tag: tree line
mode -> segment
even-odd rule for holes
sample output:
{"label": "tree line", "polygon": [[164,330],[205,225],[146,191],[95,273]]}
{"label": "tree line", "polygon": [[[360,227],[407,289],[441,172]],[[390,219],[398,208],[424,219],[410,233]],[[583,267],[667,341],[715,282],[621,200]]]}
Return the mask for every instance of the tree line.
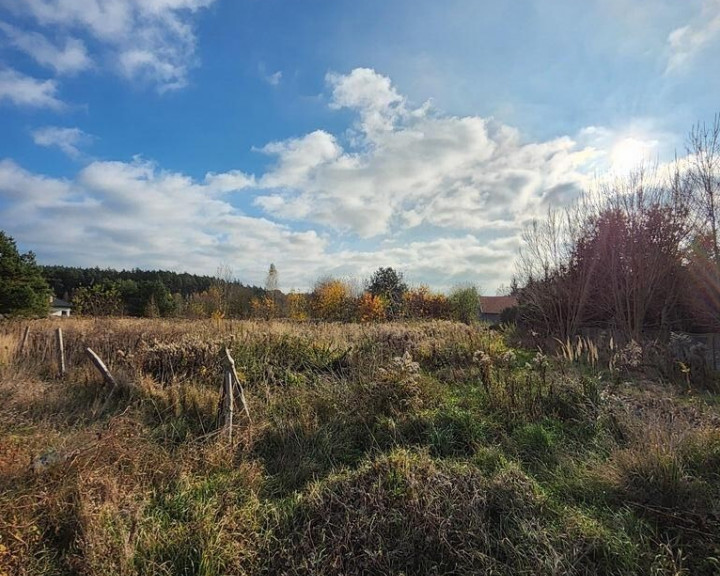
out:
{"label": "tree line", "polygon": [[[161,276],[153,276],[151,272],[141,272],[141,280],[133,276],[134,272],[114,273],[91,284],[82,283],[69,291],[75,314],[91,316],[111,316],[126,315],[152,317],[220,318],[270,319],[285,318],[298,321],[311,320],[353,322],[369,322],[413,318],[455,319],[466,322],[476,320],[480,311],[480,294],[475,286],[456,287],[449,295],[431,291],[428,287],[409,288],[402,275],[392,268],[379,268],[362,287],[356,281],[327,277],[318,280],[310,292],[297,292],[283,293],[279,288],[279,273],[275,265],[271,264],[264,287],[247,286],[231,279],[228,271],[220,271],[217,277],[195,277],[199,287],[198,291],[173,292],[165,285]],[[59,276],[57,267],[53,267],[55,278]]]}
{"label": "tree line", "polygon": [[309,293],[292,292],[285,294],[279,288],[279,271],[271,263],[264,287],[250,286],[233,279],[231,270],[221,267],[215,277],[167,271],[121,270],[59,266],[38,266],[33,253],[19,254],[15,240],[0,230],[0,315],[10,317],[37,317],[47,315],[53,295],[68,301],[73,306],[73,314],[83,316],[118,316],[208,318],[246,318],[368,322],[409,318],[450,319],[471,322],[477,319],[481,309],[480,294],[475,286],[456,287],[448,296],[425,287],[409,288],[401,273],[389,267],[380,268],[361,287],[358,282],[328,277],[318,280]]}
{"label": "tree line", "polygon": [[208,317],[214,314],[245,316],[250,312],[252,299],[264,295],[265,291],[261,288],[242,284],[220,269],[216,277],[168,271],[122,270],[57,266],[41,266],[40,270],[55,294],[71,302],[75,314],[94,316],[116,316],[123,315],[153,317],[173,317],[177,316]]}

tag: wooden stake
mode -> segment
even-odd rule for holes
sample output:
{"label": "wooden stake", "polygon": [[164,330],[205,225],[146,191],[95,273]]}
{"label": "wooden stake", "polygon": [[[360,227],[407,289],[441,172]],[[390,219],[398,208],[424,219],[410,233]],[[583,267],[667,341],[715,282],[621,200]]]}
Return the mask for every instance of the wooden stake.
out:
{"label": "wooden stake", "polygon": [[105,381],[113,386],[113,391],[117,386],[117,382],[109,371],[104,363],[92,349],[88,347],[85,351],[97,369],[102,375]]}
{"label": "wooden stake", "polygon": [[18,355],[22,355],[24,351],[29,335],[30,331],[30,327],[29,325],[25,327],[25,328],[22,340],[18,350]]}
{"label": "wooden stake", "polygon": [[232,445],[233,438],[232,434],[234,411],[233,377],[230,371],[226,371],[225,376],[225,426],[227,430],[229,443]]}
{"label": "wooden stake", "polygon": [[66,371],[64,348],[62,329],[58,327],[56,331],[57,341],[57,351],[59,372],[60,378],[64,378]]}
{"label": "wooden stake", "polygon": [[252,419],[251,419],[248,406],[242,385],[237,375],[234,359],[230,355],[229,349],[225,346],[223,354],[223,362],[232,379],[234,385],[231,388],[232,392],[237,391],[244,411],[250,423],[252,423]]}
{"label": "wooden stake", "polygon": [[227,430],[228,440],[231,445],[233,441],[233,425],[236,397],[242,404],[243,409],[250,423],[252,422],[249,412],[248,406],[242,385],[237,375],[234,361],[231,356],[228,348],[224,348],[222,355],[222,362],[225,368],[218,410],[218,427],[222,426]]}

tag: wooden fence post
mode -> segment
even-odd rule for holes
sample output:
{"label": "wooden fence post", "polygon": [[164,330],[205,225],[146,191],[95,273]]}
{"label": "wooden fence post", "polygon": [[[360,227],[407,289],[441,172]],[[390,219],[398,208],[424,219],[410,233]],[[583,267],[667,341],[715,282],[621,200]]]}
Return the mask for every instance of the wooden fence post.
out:
{"label": "wooden fence post", "polygon": [[243,387],[237,375],[234,359],[230,355],[229,349],[225,346],[223,356],[226,369],[229,372],[233,382],[233,391],[238,395],[244,411],[250,423],[252,422],[247,401],[245,396]]}
{"label": "wooden fence post", "polygon": [[108,406],[114,394],[118,387],[117,382],[107,368],[103,361],[99,357],[91,348],[88,347],[84,350],[97,369],[102,375],[106,383],[112,384],[112,388],[102,407],[101,407],[99,411],[94,411],[94,415],[98,413],[102,413]]}
{"label": "wooden fence post", "polygon": [[102,375],[105,381],[113,386],[113,391],[117,386],[117,382],[109,371],[106,366],[96,353],[90,348],[88,347],[85,351],[97,369]]}
{"label": "wooden fence post", "polygon": [[250,415],[248,406],[242,385],[237,375],[235,367],[235,363],[227,347],[223,349],[222,358],[224,369],[223,385],[221,391],[218,422],[227,430],[229,443],[232,444],[233,438],[232,432],[236,397],[240,402],[249,422],[252,422]]}
{"label": "wooden fence post", "polygon": [[30,330],[30,325],[26,326],[24,332],[19,348],[17,352],[20,357],[23,353],[29,336]]}
{"label": "wooden fence post", "polygon": [[234,413],[234,404],[233,381],[231,373],[226,370],[225,377],[224,388],[225,408],[225,420],[224,425],[226,428],[228,435],[228,441],[232,446],[233,437],[232,433]]}
{"label": "wooden fence post", "polygon": [[66,368],[65,359],[63,337],[62,330],[59,326],[56,331],[57,350],[57,354],[59,371],[60,378],[64,378],[66,373]]}

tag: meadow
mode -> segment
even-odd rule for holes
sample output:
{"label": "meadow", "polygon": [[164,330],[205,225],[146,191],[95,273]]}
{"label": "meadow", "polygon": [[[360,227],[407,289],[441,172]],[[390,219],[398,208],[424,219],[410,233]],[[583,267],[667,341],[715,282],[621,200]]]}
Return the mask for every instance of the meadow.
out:
{"label": "meadow", "polygon": [[[545,352],[513,331],[445,321],[428,321],[363,324],[216,320],[64,319],[0,324],[0,575],[428,574],[556,575],[571,574],[711,575],[720,573],[720,395],[669,378],[630,350],[583,344]],[[234,357],[252,420],[237,412],[232,444],[217,424],[222,374],[220,352],[226,345]],[[104,360],[118,383],[116,390],[106,384],[84,354],[88,345]],[[60,378],[55,353],[54,330],[62,326],[68,372]],[[28,340],[19,352],[25,327],[30,326]]]}

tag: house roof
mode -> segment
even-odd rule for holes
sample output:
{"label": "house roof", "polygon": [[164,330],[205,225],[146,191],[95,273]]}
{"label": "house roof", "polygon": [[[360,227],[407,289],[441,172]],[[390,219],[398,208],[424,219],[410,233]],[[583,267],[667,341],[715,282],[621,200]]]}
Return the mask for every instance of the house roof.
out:
{"label": "house roof", "polygon": [[480,296],[481,306],[481,312],[487,314],[501,314],[503,310],[517,305],[517,298],[513,296]]}
{"label": "house roof", "polygon": [[72,308],[72,304],[62,299],[57,298],[53,298],[50,305],[53,308]]}

